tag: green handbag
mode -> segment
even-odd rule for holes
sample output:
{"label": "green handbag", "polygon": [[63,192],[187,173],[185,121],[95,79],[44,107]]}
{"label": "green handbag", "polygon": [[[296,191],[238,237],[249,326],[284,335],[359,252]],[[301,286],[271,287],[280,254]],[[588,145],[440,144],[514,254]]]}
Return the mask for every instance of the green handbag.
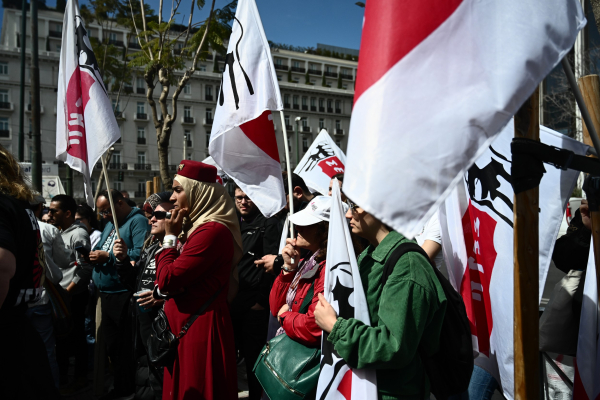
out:
{"label": "green handbag", "polygon": [[[268,342],[261,352],[254,366],[253,371],[269,398],[273,400],[286,400],[311,399],[315,398],[320,370],[320,364],[321,352],[320,348],[309,348],[293,340],[285,334],[281,334]],[[308,310],[314,294],[314,280],[298,312],[305,314]]]}

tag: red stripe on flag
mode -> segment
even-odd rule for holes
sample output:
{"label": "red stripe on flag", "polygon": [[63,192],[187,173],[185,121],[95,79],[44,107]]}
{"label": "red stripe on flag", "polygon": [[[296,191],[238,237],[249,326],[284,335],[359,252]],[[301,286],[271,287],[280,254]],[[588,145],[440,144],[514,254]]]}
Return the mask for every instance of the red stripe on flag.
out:
{"label": "red stripe on flag", "polygon": [[344,375],[344,376],[340,382],[337,389],[339,393],[343,395],[346,400],[351,400],[352,398],[352,371],[350,368]]}
{"label": "red stripe on flag", "polygon": [[271,111],[267,110],[257,118],[240,125],[240,128],[249,139],[275,161],[280,162],[275,133],[275,129],[272,116]]}
{"label": "red stripe on flag", "polygon": [[366,5],[360,50],[358,70],[355,89],[355,102],[361,94],[376,82],[393,66],[424,40],[452,15],[463,0],[406,0],[402,1],[376,0],[369,0]]}

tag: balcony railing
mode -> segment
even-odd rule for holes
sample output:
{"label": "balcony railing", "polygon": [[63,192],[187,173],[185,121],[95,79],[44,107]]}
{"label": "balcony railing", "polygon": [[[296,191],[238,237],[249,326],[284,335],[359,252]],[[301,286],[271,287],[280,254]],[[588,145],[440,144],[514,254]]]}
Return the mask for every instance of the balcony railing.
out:
{"label": "balcony railing", "polygon": [[9,138],[10,136],[10,131],[8,130],[0,130],[0,138]]}
{"label": "balcony railing", "polygon": [[213,54],[211,53],[207,55],[206,58],[207,61],[212,61],[213,59]]}
{"label": "balcony railing", "polygon": [[141,48],[140,44],[136,41],[137,42],[130,42],[128,46],[131,49],[141,49]]}
{"label": "balcony railing", "polygon": [[140,163],[136,163],[135,165],[134,163],[134,169],[137,170],[141,170],[150,171],[151,169],[151,164]]}
{"label": "balcony railing", "polygon": [[353,76],[350,74],[345,74],[341,73],[340,75],[342,79],[353,80]]}
{"label": "balcony railing", "polygon": [[334,72],[326,71],[325,70],[324,75],[330,77],[337,78],[338,75],[337,72]]}
{"label": "balcony railing", "polygon": [[293,126],[291,125],[286,124],[286,130],[289,131],[293,131]]}
{"label": "balcony railing", "polygon": [[301,67],[296,67],[292,66],[291,69],[294,73],[295,72],[305,73],[305,68]]}
{"label": "balcony railing", "polygon": [[293,110],[294,109],[298,110],[299,109],[299,105],[298,104],[294,104],[293,106]]}
{"label": "balcony railing", "polygon": [[8,110],[12,108],[10,102],[0,102],[0,109],[4,109]]}
{"label": "balcony railing", "polygon": [[308,105],[302,105],[302,110],[307,111],[308,111]]}
{"label": "balcony railing", "polygon": [[138,137],[137,140],[137,144],[142,145],[143,145],[147,144],[146,139],[145,137]]}
{"label": "balcony railing", "polygon": [[[108,167],[109,169],[114,170],[116,169],[121,170],[127,170],[127,168],[128,168],[126,163],[110,163]],[[101,169],[101,166],[100,167]]]}
{"label": "balcony railing", "polygon": [[58,31],[54,31],[50,30],[49,32],[49,36],[51,37],[58,38],[62,38],[62,32]]}
{"label": "balcony railing", "polygon": [[290,103],[284,103],[284,108],[290,108],[291,107]]}
{"label": "balcony railing", "polygon": [[142,87],[137,87],[136,90],[137,94],[144,94],[146,93],[146,89]]}
{"label": "balcony railing", "polygon": [[311,106],[310,109],[310,111],[316,112],[317,111],[317,107],[315,106]]}
{"label": "balcony railing", "polygon": [[286,71],[288,70],[288,66],[286,65],[276,64],[274,65],[276,70],[282,70]]}
{"label": "balcony railing", "polygon": [[213,95],[211,94],[206,94],[205,96],[205,100],[208,101],[213,101]]}
{"label": "balcony railing", "polygon": [[317,75],[321,76],[322,75],[322,71],[320,70],[314,69],[310,69],[309,68],[308,73],[313,75]]}
{"label": "balcony railing", "polygon": [[319,106],[319,112],[325,112],[325,107]]}
{"label": "balcony railing", "polygon": [[148,120],[148,115],[145,113],[136,113],[136,119],[141,120]]}
{"label": "balcony railing", "polygon": [[211,117],[208,117],[204,118],[203,124],[206,125],[212,125],[213,123],[213,118]]}
{"label": "balcony railing", "polygon": [[333,113],[333,108],[328,107],[327,110],[328,113]]}
{"label": "balcony railing", "polygon": [[123,41],[109,39],[108,42],[108,43],[119,47],[123,47],[124,45]]}
{"label": "balcony railing", "polygon": [[170,164],[172,165],[168,165],[169,172],[176,172],[178,168],[178,165],[176,165]]}
{"label": "balcony railing", "polygon": [[186,140],[186,147],[190,148],[193,147],[192,142],[191,140]]}
{"label": "balcony railing", "polygon": [[337,135],[342,135],[344,134],[344,130],[340,128],[335,128],[334,130],[334,134]]}
{"label": "balcony railing", "polygon": [[338,108],[336,108],[335,111],[336,114],[341,114],[342,112],[342,110]]}
{"label": "balcony railing", "polygon": [[184,116],[183,119],[183,123],[190,124],[194,124],[195,122],[195,121],[194,117],[188,116]]}
{"label": "balcony railing", "polygon": [[115,111],[115,117],[118,119],[125,119],[125,114],[121,111]]}
{"label": "balcony railing", "polygon": [[221,55],[217,55],[216,58],[217,62],[223,62],[225,61],[225,57]]}
{"label": "balcony railing", "polygon": [[302,131],[302,132],[306,133],[310,133],[311,131],[311,127],[309,126],[303,126],[301,127]]}
{"label": "balcony railing", "polygon": [[146,192],[144,191],[135,191],[134,193],[134,197],[137,198],[146,198]]}

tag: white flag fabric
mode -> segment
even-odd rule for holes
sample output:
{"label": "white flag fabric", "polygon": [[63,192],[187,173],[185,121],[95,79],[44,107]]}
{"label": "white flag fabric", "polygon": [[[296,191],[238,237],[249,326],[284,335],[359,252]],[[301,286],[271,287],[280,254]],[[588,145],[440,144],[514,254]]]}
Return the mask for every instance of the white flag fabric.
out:
{"label": "white flag fabric", "polygon": [[[327,252],[327,262],[325,274],[324,296],[340,317],[357,319],[370,326],[369,313],[361,279],[350,235],[348,224],[345,215],[348,208],[342,201],[339,183],[336,179],[332,188],[332,196],[333,200],[330,215]],[[374,369],[351,369],[342,358],[337,355],[332,345],[327,339],[328,334],[323,331],[321,366],[316,398],[322,400],[348,400],[377,399],[376,373]]]}
{"label": "white flag fabric", "polygon": [[325,129],[322,129],[305,154],[293,172],[302,177],[308,188],[313,192],[318,192],[324,195],[328,194],[330,180],[334,175],[345,172],[346,156],[340,148],[335,143]]}
{"label": "white flag fabric", "polygon": [[600,317],[598,305],[598,301],[597,278],[593,245],[591,245],[586,274],[583,292],[583,299],[581,311],[577,352],[575,362],[575,375],[573,393],[573,400],[600,400]]}
{"label": "white flag fabric", "polygon": [[409,238],[413,238],[426,223],[472,164],[485,150],[542,80],[572,48],[577,34],[586,22],[579,0],[415,0],[401,1],[369,0],[366,5],[347,155],[348,161],[343,193],[364,209]]}
{"label": "white flag fabric", "polygon": [[269,47],[257,8],[254,0],[239,0],[237,7],[236,14],[225,60],[225,67],[220,86],[209,146],[210,155],[221,168],[252,200],[266,217],[271,217],[282,209],[286,203],[273,117],[270,110],[282,110],[283,106]]}
{"label": "white flag fabric", "polygon": [[[442,233],[442,247],[450,281],[463,298],[471,325],[474,354],[478,354],[475,363],[493,375],[502,386],[504,395],[510,400],[514,398],[513,300],[514,296],[513,221],[513,206],[514,192],[511,185],[511,155],[510,144],[514,136],[514,124],[512,119],[491,146],[477,160],[464,176],[463,182],[456,187],[440,208],[439,214]],[[546,171],[539,185],[539,273],[540,301],[551,259],[552,253],[566,205],[576,183],[579,171],[563,170],[544,164]],[[546,144],[570,150],[585,156],[588,146],[542,126],[540,132],[540,141]]]}
{"label": "white flag fabric", "polygon": [[217,178],[216,182],[225,185],[227,181],[228,177],[227,176],[224,172],[216,163],[213,158],[209,156],[201,162],[206,164],[211,165],[217,168]]}
{"label": "white flag fabric", "polygon": [[57,102],[56,158],[65,162],[73,169],[83,174],[86,200],[89,205],[94,208],[91,180],[92,171],[99,159],[121,135],[107,92],[100,75],[99,67],[90,43],[88,33],[81,18],[78,5],[76,0],[68,0],[64,17],[58,81]]}

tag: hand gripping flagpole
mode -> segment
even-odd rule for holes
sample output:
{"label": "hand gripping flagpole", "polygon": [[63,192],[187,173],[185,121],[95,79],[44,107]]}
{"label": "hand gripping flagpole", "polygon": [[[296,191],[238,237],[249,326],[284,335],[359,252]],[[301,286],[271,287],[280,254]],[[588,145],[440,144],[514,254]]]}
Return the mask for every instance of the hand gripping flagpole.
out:
{"label": "hand gripping flagpole", "polygon": [[[287,132],[286,128],[284,115],[283,111],[280,111],[280,115],[282,124],[283,137],[284,141],[284,151],[286,159],[286,163],[288,182],[288,200],[290,212],[290,216],[294,214],[293,196],[292,180],[292,176],[290,164],[290,160],[288,142]],[[290,238],[294,239],[293,223],[289,220]],[[294,259],[292,258],[291,262],[294,263]]]}
{"label": "hand gripping flagpole", "polygon": [[105,161],[104,156],[101,156],[102,166],[104,175],[106,182],[108,197],[113,218],[113,223],[117,237],[119,240],[121,239],[119,230],[118,225],[117,216],[115,211],[114,204],[110,187],[108,175]]}

